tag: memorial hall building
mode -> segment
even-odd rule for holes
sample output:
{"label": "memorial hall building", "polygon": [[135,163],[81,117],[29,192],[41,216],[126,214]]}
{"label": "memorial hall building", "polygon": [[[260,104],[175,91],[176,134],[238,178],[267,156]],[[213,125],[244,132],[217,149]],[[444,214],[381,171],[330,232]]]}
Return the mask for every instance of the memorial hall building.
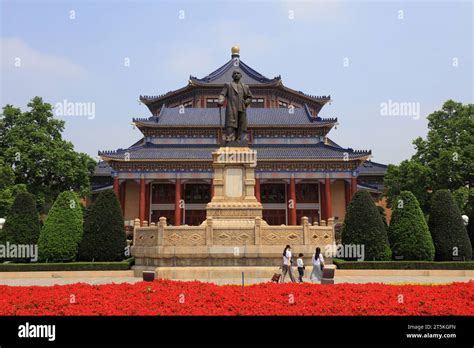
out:
{"label": "memorial hall building", "polygon": [[160,217],[167,217],[167,223],[175,226],[184,225],[200,225],[206,218],[206,206],[213,195],[213,180],[212,153],[224,145],[222,131],[225,115],[225,105],[221,110],[217,104],[219,95],[225,83],[232,81],[232,71],[240,70],[243,82],[249,86],[253,96],[252,103],[247,110],[249,145],[257,153],[257,165],[255,169],[255,196],[263,207],[263,219],[270,225],[296,225],[301,223],[301,217],[306,216],[311,224],[334,218],[336,223],[344,220],[346,208],[356,190],[363,189],[370,191],[375,198],[381,193],[386,166],[370,161],[371,151],[343,147],[330,140],[330,132],[338,123],[337,118],[323,118],[319,115],[325,104],[331,101],[330,96],[314,96],[285,86],[280,76],[269,79],[253,69],[241,60],[239,47],[233,47],[230,61],[201,79],[191,75],[185,87],[156,96],[140,96],[140,100],[151,111],[148,118],[133,118],[133,125],[144,135],[141,139],[127,148],[110,151],[98,151],[102,160],[98,165],[92,179],[92,191],[96,193],[112,186],[118,196],[127,222],[138,218],[142,221],[157,223]]}

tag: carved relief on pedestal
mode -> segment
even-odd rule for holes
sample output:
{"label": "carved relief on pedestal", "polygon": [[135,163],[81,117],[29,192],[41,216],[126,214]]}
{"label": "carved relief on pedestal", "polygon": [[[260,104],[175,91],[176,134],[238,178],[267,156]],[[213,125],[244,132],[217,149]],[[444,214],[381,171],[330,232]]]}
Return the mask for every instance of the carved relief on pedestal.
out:
{"label": "carved relief on pedestal", "polygon": [[165,229],[163,237],[163,245],[180,245],[184,246],[201,245],[205,245],[206,239],[205,229],[199,230],[182,231],[170,229]]}
{"label": "carved relief on pedestal", "polygon": [[156,229],[137,229],[135,230],[134,241],[134,245],[137,246],[157,246],[158,244],[157,231]]}
{"label": "carved relief on pedestal", "polygon": [[227,229],[225,230],[214,230],[213,239],[213,245],[255,245],[255,240],[254,231],[253,229],[245,230],[238,230]]}
{"label": "carved relief on pedestal", "polygon": [[280,245],[293,244],[297,245],[304,244],[303,239],[303,234],[301,230],[295,231],[288,231],[288,229],[284,230],[268,229],[262,229],[261,234],[261,243],[265,245]]}

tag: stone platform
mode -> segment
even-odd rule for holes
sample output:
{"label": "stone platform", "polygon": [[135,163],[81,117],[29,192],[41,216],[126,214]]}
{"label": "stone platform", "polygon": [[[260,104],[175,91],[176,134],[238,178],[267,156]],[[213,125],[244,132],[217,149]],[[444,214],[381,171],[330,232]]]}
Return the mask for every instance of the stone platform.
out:
{"label": "stone platform", "polygon": [[135,258],[135,270],[153,270],[157,267],[178,267],[199,266],[203,267],[264,266],[279,266],[282,261],[282,253],[285,245],[291,245],[294,255],[304,253],[307,264],[318,245],[323,250],[326,245],[332,245],[334,241],[334,220],[322,221],[321,225],[311,225],[306,217],[301,218],[301,225],[293,226],[270,226],[262,218],[262,206],[255,196],[255,169],[257,162],[256,151],[243,147],[223,147],[213,153],[214,178],[213,182],[214,194],[207,206],[207,219],[199,226],[168,226],[166,218],[160,217],[158,224],[140,224],[139,220],[135,221],[132,254]]}

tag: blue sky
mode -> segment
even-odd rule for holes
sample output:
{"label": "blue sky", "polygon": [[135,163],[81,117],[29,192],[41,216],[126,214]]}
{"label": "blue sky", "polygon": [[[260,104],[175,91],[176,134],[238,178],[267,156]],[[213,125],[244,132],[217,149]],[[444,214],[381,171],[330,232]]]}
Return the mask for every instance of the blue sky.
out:
{"label": "blue sky", "polygon": [[[230,59],[230,46],[241,45],[241,60],[269,78],[281,75],[285,86],[314,95],[331,95],[333,102],[322,109],[321,117],[338,117],[340,125],[330,133],[330,137],[342,146],[357,149],[372,149],[374,162],[397,163],[413,154],[412,140],[418,136],[425,136],[427,131],[426,115],[440,108],[445,100],[452,99],[465,103],[473,103],[473,3],[469,1],[217,1],[21,1],[1,1],[1,105],[12,104],[24,108],[31,98],[38,95],[54,105],[62,101],[95,103],[95,117],[61,116],[66,122],[65,138],[73,142],[75,149],[96,156],[98,150],[110,150],[127,147],[140,138],[141,133],[130,125],[132,117],[149,117],[148,109],[138,102],[139,95],[156,95],[185,86],[190,75],[203,77]],[[381,116],[381,104],[390,101],[397,103],[418,103],[421,117],[403,115]],[[131,63],[125,67],[126,58]]]}

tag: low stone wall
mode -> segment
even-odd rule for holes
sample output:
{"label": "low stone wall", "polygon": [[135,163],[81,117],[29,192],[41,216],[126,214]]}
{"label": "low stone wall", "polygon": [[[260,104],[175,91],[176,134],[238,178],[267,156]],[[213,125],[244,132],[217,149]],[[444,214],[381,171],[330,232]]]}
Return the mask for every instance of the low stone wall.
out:
{"label": "low stone wall", "polygon": [[322,247],[322,251],[325,245],[334,244],[334,222],[331,218],[327,224],[317,225],[310,225],[306,217],[302,217],[302,224],[298,226],[271,226],[259,217],[249,221],[234,221],[209,218],[199,226],[167,226],[166,218],[162,217],[157,225],[153,224],[140,226],[137,219],[134,231],[134,240],[132,248],[132,254],[135,258],[136,267],[142,269],[153,269],[159,266],[265,266],[280,265],[282,251],[286,244],[291,245],[295,256],[300,252],[304,254],[308,264],[316,247]]}

